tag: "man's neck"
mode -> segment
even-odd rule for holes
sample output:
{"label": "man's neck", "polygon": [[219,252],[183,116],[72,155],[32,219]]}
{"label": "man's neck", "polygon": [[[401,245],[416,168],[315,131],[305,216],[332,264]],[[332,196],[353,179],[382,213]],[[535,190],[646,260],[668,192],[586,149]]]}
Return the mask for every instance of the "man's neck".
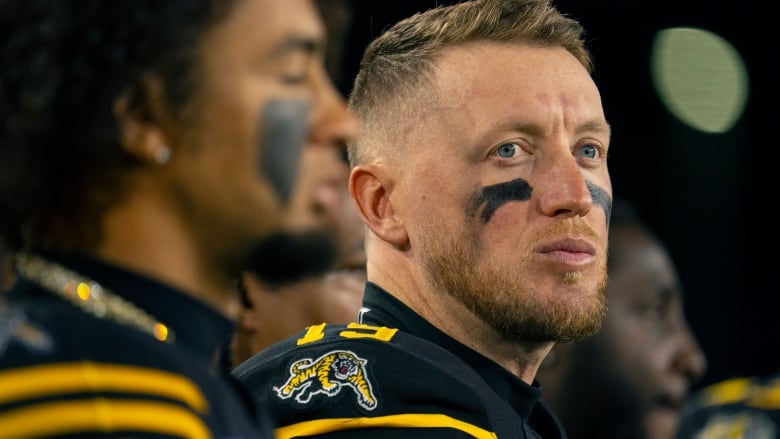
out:
{"label": "man's neck", "polygon": [[375,269],[369,266],[369,280],[377,284],[447,335],[500,365],[528,384],[532,384],[537,371],[542,362],[553,346],[553,342],[541,343],[523,342],[508,340],[466,308],[463,304],[450,294],[436,290],[425,280],[424,276],[412,276],[413,270],[394,269],[389,265],[381,265]]}
{"label": "man's neck", "polygon": [[233,287],[233,277],[225,273],[224,265],[210,257],[199,244],[187,225],[169,211],[140,198],[128,198],[125,203],[106,214],[103,221],[103,239],[100,246],[93,252],[96,256],[113,264],[127,268],[170,285],[206,303],[227,316],[234,318],[238,309],[237,297]]}

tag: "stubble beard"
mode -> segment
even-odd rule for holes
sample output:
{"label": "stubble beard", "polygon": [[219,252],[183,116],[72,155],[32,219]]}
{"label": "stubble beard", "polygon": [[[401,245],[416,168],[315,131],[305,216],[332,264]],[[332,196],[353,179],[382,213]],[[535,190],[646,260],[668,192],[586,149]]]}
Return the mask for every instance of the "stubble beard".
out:
{"label": "stubble beard", "polygon": [[497,266],[486,254],[477,233],[468,233],[460,237],[450,231],[442,234],[438,231],[448,229],[432,227],[423,243],[421,255],[423,270],[434,287],[458,300],[475,315],[495,330],[505,339],[512,342],[563,342],[581,339],[594,334],[601,327],[606,311],[605,291],[607,282],[606,261],[600,260],[598,269],[601,274],[593,286],[588,285],[583,273],[578,271],[560,273],[562,285],[574,287],[581,284],[579,297],[574,299],[553,297],[547,292],[542,292],[524,275],[528,269],[531,256],[527,249],[520,263],[512,267]]}

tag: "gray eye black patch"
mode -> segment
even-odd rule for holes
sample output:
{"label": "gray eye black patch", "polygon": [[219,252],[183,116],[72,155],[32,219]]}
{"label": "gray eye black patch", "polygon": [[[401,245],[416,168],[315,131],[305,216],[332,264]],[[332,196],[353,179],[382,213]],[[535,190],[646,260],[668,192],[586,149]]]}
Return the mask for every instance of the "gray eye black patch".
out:
{"label": "gray eye black patch", "polygon": [[303,100],[272,100],[265,105],[261,114],[259,124],[259,130],[262,134],[260,139],[261,159],[259,166],[260,171],[266,176],[282,200],[286,202],[290,197],[294,188],[297,177],[301,152],[305,142],[308,130],[308,119],[311,108],[310,102]]}
{"label": "gray eye black patch", "polygon": [[612,199],[606,191],[602,188],[589,181],[586,180],[586,185],[591,195],[594,205],[600,206],[604,209],[607,220],[607,224],[608,226],[611,215],[612,203]]}

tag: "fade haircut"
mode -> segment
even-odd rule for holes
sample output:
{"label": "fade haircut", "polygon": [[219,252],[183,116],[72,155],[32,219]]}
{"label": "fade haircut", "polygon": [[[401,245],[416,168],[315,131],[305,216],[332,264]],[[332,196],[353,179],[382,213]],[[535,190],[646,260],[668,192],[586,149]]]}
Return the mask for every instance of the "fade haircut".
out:
{"label": "fade haircut", "polygon": [[371,159],[378,151],[372,151],[372,136],[386,136],[390,127],[398,127],[404,115],[418,115],[421,100],[431,101],[431,87],[426,85],[433,77],[433,66],[443,49],[470,42],[483,41],[506,43],[521,43],[541,47],[563,47],[576,57],[590,74],[593,70],[592,58],[584,43],[584,31],[580,23],[562,14],[547,0],[472,0],[449,6],[440,6],[412,16],[397,23],[372,42],[365,50],[349,101],[351,107],[361,122],[359,141],[349,146],[350,163],[354,166]]}
{"label": "fade haircut", "polygon": [[198,48],[204,35],[232,11],[237,0],[0,0],[0,176],[0,241],[13,249],[54,250],[86,249],[100,243],[100,222],[105,212],[121,200],[126,191],[122,176],[142,163],[120,147],[118,123],[113,110],[118,99],[126,97],[130,111],[143,116],[149,114],[145,79],[152,74],[162,82],[166,109],[182,121],[201,80],[198,65]]}

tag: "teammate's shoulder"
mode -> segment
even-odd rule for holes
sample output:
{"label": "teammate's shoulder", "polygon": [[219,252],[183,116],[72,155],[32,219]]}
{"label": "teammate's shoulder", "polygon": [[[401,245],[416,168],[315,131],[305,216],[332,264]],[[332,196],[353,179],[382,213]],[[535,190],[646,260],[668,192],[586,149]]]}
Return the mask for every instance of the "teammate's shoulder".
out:
{"label": "teammate's shoulder", "polygon": [[[189,377],[166,369],[123,363],[94,362],[86,359],[40,358],[38,362],[30,362],[23,366],[0,366],[0,428],[3,437],[37,437],[59,432],[71,432],[75,424],[86,437],[95,434],[139,432],[144,436],[187,437],[191,434],[201,435],[210,429],[208,418],[212,417],[213,403],[209,400],[213,395]],[[105,419],[112,419],[111,425],[105,424]],[[163,419],[174,420],[176,422],[159,422]]]}
{"label": "teammate's shoulder", "polygon": [[57,343],[56,339],[57,334],[43,322],[28,313],[24,308],[0,301],[0,367],[9,367],[18,362],[23,362],[25,357],[31,357],[46,356],[54,352]]}
{"label": "teammate's shoulder", "polygon": [[731,405],[741,405],[772,410],[780,410],[780,373],[779,375],[735,377],[711,384],[697,392],[693,401],[698,407],[711,407]]}
{"label": "teammate's shoulder", "polygon": [[[53,301],[31,303],[7,302],[0,306],[0,370],[64,362],[83,362],[97,364],[125,364],[144,368],[166,370],[177,374],[190,375],[209,380],[207,371],[198,372],[192,352],[158,340],[146,333],[119,322],[90,315],[66,303]],[[44,306],[36,308],[40,303]]]}
{"label": "teammate's shoulder", "polygon": [[780,433],[780,374],[771,376],[758,376],[734,377],[708,385],[697,392],[691,399],[683,413],[678,436],[682,439],[698,437],[722,437],[735,435],[740,432],[739,437],[774,437]]}

